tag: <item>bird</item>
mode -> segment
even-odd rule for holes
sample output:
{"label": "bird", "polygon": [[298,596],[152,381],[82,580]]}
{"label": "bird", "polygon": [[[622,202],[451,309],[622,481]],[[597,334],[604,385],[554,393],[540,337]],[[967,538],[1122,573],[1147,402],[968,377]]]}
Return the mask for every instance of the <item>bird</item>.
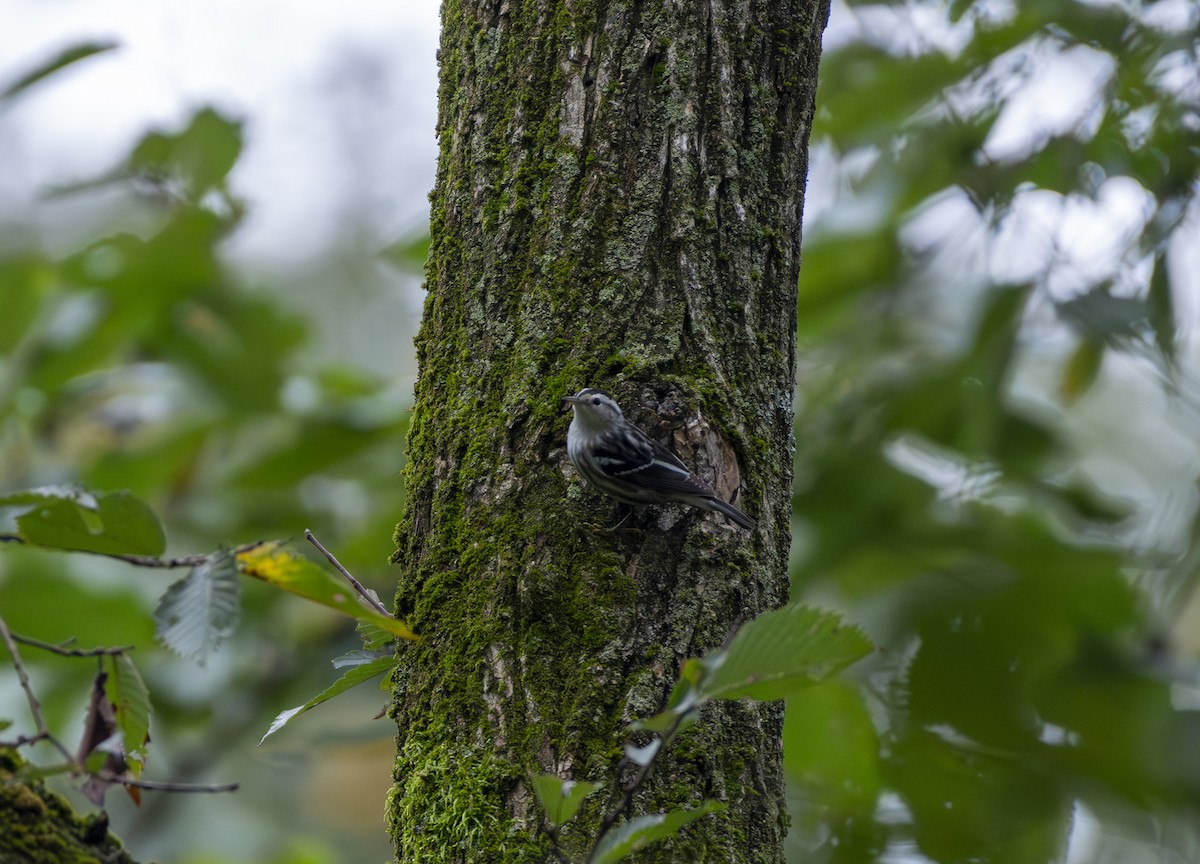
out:
{"label": "bird", "polygon": [[573,409],[573,417],[567,432],[567,450],[572,463],[582,476],[601,491],[623,503],[637,505],[677,502],[722,514],[743,528],[752,529],[756,523],[738,508],[722,499],[666,447],[626,420],[619,405],[604,392],[590,387],[562,398]]}

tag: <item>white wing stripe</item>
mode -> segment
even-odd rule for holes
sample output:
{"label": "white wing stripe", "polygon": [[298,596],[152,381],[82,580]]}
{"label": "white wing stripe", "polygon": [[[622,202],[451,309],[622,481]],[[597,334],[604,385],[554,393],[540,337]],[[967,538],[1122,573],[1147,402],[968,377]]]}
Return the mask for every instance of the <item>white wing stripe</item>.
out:
{"label": "white wing stripe", "polygon": [[656,459],[652,459],[651,461],[628,470],[620,472],[614,472],[614,476],[625,476],[656,468],[665,469],[677,475],[683,479],[691,478],[691,472],[681,466]]}

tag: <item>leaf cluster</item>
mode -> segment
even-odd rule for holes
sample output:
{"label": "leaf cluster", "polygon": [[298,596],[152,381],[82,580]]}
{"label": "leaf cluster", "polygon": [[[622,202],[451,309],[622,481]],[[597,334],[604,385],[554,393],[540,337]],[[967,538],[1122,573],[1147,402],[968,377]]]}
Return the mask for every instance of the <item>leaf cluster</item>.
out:
{"label": "leaf cluster", "polygon": [[[90,645],[162,643],[188,659],[203,661],[227,639],[238,639],[236,662],[218,664],[229,703],[275,710],[302,676],[318,676],[322,659],[344,652],[351,629],[302,612],[282,598],[289,591],[375,623],[367,641],[377,673],[395,635],[412,636],[401,623],[358,602],[346,584],[281,544],[258,545],[260,538],[293,536],[303,524],[322,524],[351,568],[379,571],[403,494],[398,477],[406,418],[400,394],[389,381],[314,345],[314,328],[296,312],[295,296],[268,285],[250,285],[229,266],[225,242],[242,223],[246,210],[229,180],[245,143],[243,122],[222,110],[201,106],[175,127],[148,130],[119,162],[98,176],[44,191],[41,223],[7,225],[0,260],[0,493],[0,608],[9,625],[31,643],[74,657],[93,655]],[[153,653],[137,657],[153,696],[156,748],[178,749],[179,729],[206,718],[205,736],[190,735],[192,753],[171,752],[177,763],[208,766],[249,728],[260,733],[270,716],[194,704],[185,666]],[[86,663],[34,650],[26,659],[37,666],[37,693],[49,729],[75,718],[93,685]],[[116,46],[89,42],[64,50],[5,84],[0,107],[38,97],[43,82]],[[145,568],[181,568],[188,574],[163,592],[107,559]],[[204,552],[167,558],[169,546]],[[109,669],[105,693],[119,680]],[[244,616],[256,625],[234,630]],[[101,701],[87,715],[102,718]],[[284,591],[256,589],[256,581]]]}
{"label": "leaf cluster", "polygon": [[[633,768],[633,777],[612,786],[608,808],[584,860],[589,864],[613,864],[656,842],[671,837],[693,821],[725,808],[720,802],[709,800],[697,807],[675,809],[665,813],[634,816],[619,822],[658,758],[687,726],[697,721],[704,706],[713,700],[779,699],[828,679],[870,653],[872,645],[862,632],[833,613],[800,604],[764,613],[740,628],[728,646],[687,661],[663,711],[632,726],[630,731],[654,733],[648,744],[626,744],[623,764]],[[560,831],[574,818],[589,795],[603,787],[601,783],[563,779],[550,775],[532,777],[533,789],[544,810],[548,831],[559,860],[568,861]]]}
{"label": "leaf cluster", "polygon": [[[833,199],[807,226],[797,325],[802,336],[794,507],[799,527],[793,594],[835,602],[866,629],[880,649],[850,675],[789,696],[784,742],[794,816],[791,856],[810,862],[867,862],[916,852],[935,861],[1075,861],[1080,821],[1097,827],[1092,861],[1128,848],[1187,859],[1200,843],[1190,817],[1200,796],[1200,771],[1177,755],[1200,746],[1200,715],[1176,697],[1195,688],[1187,606],[1196,589],[1197,516],[1192,473],[1148,468],[1177,431],[1196,441],[1194,370],[1181,347],[1191,337],[1176,305],[1196,284],[1179,264],[1195,236],[1197,156],[1184,139],[1198,114],[1197,90],[1164,73],[1178,65],[1198,76],[1190,28],[1163,23],[1167,5],[956,2],[940,20],[932,4],[852,4],[859,35],[825,54],[814,139],[816,182],[834,188]],[[1098,69],[1085,111],[1066,119],[1032,111],[1026,94],[1049,69]],[[1102,249],[1080,231],[1109,219],[1125,220]],[[1018,115],[1034,119],[1014,138],[1009,123]],[[1111,202],[1140,201],[1134,215]]]}

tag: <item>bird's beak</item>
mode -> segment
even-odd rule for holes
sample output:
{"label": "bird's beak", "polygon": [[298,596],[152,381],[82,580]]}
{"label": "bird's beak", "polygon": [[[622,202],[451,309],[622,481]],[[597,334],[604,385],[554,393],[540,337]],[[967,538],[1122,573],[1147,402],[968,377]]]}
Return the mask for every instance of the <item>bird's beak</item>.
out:
{"label": "bird's beak", "polygon": [[562,396],[562,401],[566,403],[573,404],[577,401],[577,397],[573,395],[569,394],[563,397]]}

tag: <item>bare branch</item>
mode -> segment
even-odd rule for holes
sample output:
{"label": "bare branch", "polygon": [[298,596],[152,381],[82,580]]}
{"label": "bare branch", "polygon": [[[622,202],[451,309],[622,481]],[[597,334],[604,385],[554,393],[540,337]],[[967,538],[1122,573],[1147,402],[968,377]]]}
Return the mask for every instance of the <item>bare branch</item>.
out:
{"label": "bare branch", "polygon": [[47,738],[50,734],[43,717],[39,700],[34,693],[15,641],[4,619],[0,616],[0,636],[10,654],[12,665],[17,673],[20,685],[25,694],[35,726],[39,736]]}
{"label": "bare branch", "polygon": [[211,785],[174,783],[154,781],[136,780],[106,771],[94,772],[95,777],[106,782],[144,789],[160,791],[195,793],[220,793],[237,791],[240,787],[240,783],[232,783]]}
{"label": "bare branch", "polygon": [[20,685],[26,696],[37,733],[34,737],[22,740],[31,743],[40,740],[47,740],[69,761],[73,761],[70,753],[49,730],[45,722],[39,701],[34,693],[14,638],[4,619],[0,616],[0,635],[9,653],[13,666],[17,673]]}
{"label": "bare branch", "polygon": [[[63,552],[77,552],[96,555],[122,561],[136,566],[159,569],[173,569],[198,566],[207,562],[211,557],[211,553],[169,558],[151,556],[98,552],[84,549],[60,549],[55,547],[29,543],[26,539],[18,535],[8,534],[0,534],[0,541]],[[235,556],[263,545],[263,541],[255,541],[234,548],[232,552]]]}
{"label": "bare branch", "polygon": [[12,633],[11,637],[16,642],[27,646],[41,649],[65,657],[82,657],[115,656],[133,651],[135,646],[101,647],[86,649],[65,647],[61,644],[55,644],[44,642],[40,640]]}
{"label": "bare branch", "polygon": [[[676,717],[671,726],[662,733],[656,733],[659,742],[659,746],[637,773],[621,790],[617,803],[606,812],[598,828],[596,837],[586,861],[592,861],[603,837],[613,827],[620,816],[631,804],[635,793],[650,775],[656,759],[670,745],[689,713],[685,712]],[[619,773],[622,764],[628,760],[623,758],[616,768]]]}
{"label": "bare branch", "polygon": [[316,547],[337,570],[347,579],[355,590],[373,609],[390,618],[394,617],[390,611],[337,560],[335,556],[320,543],[309,529],[305,529],[305,538]]}

